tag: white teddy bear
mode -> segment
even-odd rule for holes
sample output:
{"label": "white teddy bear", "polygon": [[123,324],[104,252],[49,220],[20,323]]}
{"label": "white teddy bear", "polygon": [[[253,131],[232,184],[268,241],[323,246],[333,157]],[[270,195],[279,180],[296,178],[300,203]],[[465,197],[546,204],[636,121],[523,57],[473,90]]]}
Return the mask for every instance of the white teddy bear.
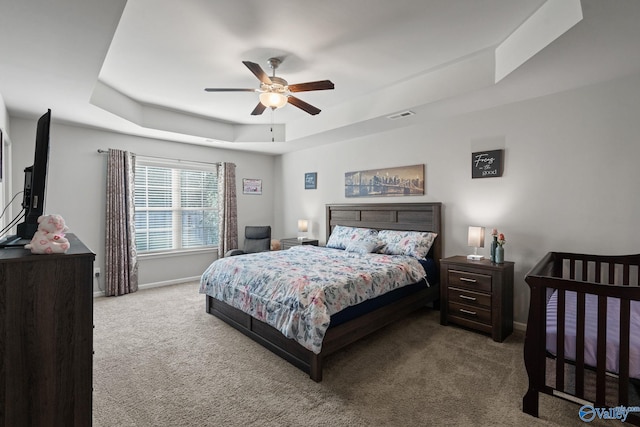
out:
{"label": "white teddy bear", "polygon": [[59,215],[43,215],[38,218],[38,228],[29,244],[25,245],[25,249],[30,249],[33,254],[41,254],[66,253],[70,246],[68,239],[66,239],[64,234],[68,229],[63,218]]}

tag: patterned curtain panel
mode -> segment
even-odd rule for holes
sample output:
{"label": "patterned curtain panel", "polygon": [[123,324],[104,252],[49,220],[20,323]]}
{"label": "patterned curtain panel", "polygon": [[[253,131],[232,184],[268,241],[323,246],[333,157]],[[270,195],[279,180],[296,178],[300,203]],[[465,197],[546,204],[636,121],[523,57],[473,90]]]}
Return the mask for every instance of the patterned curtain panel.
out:
{"label": "patterned curtain panel", "polygon": [[219,196],[218,200],[219,206],[219,233],[218,256],[221,259],[228,250],[238,248],[237,213],[235,167],[235,163],[222,162],[218,169],[218,190]]}
{"label": "patterned curtain panel", "polygon": [[126,151],[108,149],[107,176],[106,231],[105,266],[105,292],[107,296],[116,296],[131,293],[138,290],[138,267],[135,240],[135,233],[134,212],[135,208],[134,195],[134,183],[135,155]]}

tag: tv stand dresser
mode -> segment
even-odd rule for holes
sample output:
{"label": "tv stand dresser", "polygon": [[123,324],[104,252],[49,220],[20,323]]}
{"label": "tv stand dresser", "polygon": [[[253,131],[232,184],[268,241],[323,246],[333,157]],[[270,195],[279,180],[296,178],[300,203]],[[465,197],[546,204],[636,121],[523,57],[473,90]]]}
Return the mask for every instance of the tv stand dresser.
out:
{"label": "tv stand dresser", "polygon": [[74,234],[66,234],[71,244],[67,254],[35,255],[22,248],[0,248],[0,426],[66,426],[86,427],[92,425],[93,291],[93,263],[95,256]]}

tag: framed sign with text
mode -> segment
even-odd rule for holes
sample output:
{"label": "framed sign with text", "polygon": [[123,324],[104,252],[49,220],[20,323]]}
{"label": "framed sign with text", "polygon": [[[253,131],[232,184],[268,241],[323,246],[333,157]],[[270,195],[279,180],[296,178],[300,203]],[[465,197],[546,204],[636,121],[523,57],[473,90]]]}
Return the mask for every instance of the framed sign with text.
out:
{"label": "framed sign with text", "polygon": [[500,150],[485,151],[472,153],[472,178],[480,178],[501,177],[503,172],[504,158],[504,150],[500,149]]}

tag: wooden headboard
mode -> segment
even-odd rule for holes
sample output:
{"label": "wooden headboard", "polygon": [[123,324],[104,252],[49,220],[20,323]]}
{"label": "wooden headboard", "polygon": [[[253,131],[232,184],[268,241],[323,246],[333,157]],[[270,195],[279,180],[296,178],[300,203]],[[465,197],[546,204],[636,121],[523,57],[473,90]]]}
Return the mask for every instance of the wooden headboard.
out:
{"label": "wooden headboard", "polygon": [[414,231],[430,231],[438,234],[430,251],[431,255],[438,265],[443,253],[443,228],[441,224],[441,202],[431,203],[391,203],[335,204],[326,204],[326,235],[327,241],[334,226],[339,225],[365,228]]}

